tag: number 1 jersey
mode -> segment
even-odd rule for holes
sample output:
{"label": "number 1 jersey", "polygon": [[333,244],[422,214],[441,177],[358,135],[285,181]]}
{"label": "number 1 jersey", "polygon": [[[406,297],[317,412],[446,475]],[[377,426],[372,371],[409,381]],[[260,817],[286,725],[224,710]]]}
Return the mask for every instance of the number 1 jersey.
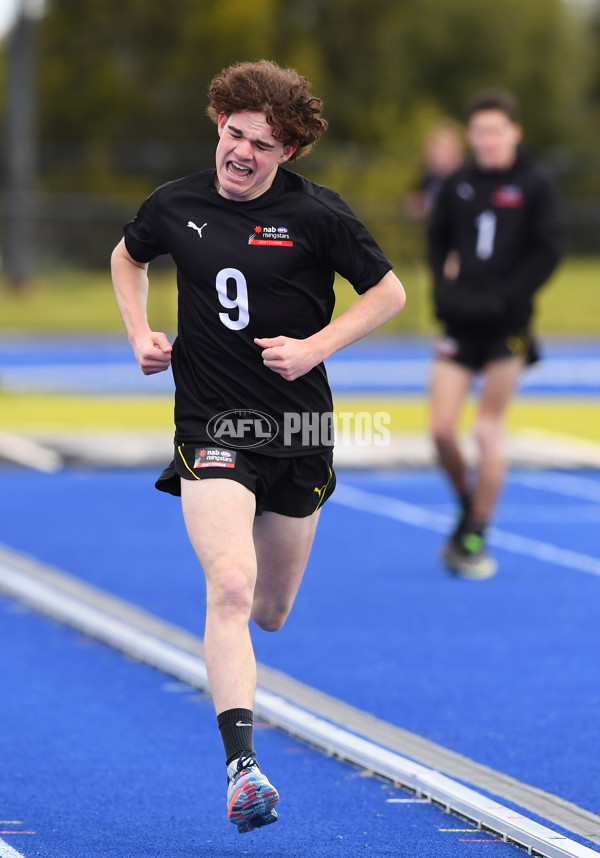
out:
{"label": "number 1 jersey", "polygon": [[[473,161],[463,165],[442,186],[429,225],[429,261],[434,277],[434,296],[438,318],[445,322],[447,332],[454,336],[469,336],[518,333],[527,327],[533,310],[533,295],[550,276],[561,256],[561,239],[556,197],[553,186],[543,170],[521,151],[512,166],[505,170],[482,170]],[[458,277],[448,280],[445,275],[445,266],[449,252],[457,253]]]}

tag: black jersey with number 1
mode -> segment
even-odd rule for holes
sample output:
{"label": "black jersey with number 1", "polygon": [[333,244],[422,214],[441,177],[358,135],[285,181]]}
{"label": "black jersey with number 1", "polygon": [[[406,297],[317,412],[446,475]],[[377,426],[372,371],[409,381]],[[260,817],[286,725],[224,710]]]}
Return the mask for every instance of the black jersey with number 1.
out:
{"label": "black jersey with number 1", "polygon": [[[437,316],[445,323],[448,333],[454,336],[476,336],[491,333],[516,333],[527,327],[532,311],[532,297],[553,271],[561,256],[559,223],[556,197],[551,183],[543,170],[524,153],[520,151],[515,162],[508,170],[482,170],[474,162],[467,162],[442,185],[429,226],[429,261],[434,277],[434,298]],[[456,254],[460,272],[455,279],[447,279],[444,271],[446,259],[452,251]]]}
{"label": "black jersey with number 1", "polygon": [[[176,441],[211,443],[215,418],[229,410],[267,414],[279,429],[274,438],[259,449],[264,455],[285,456],[313,453],[328,446],[314,432],[284,431],[298,425],[298,418],[289,415],[312,415],[332,412],[332,399],[323,363],[291,383],[265,366],[254,338],[285,336],[303,340],[325,327],[330,321],[335,302],[333,286],[336,270],[361,294],[379,282],[392,266],[372,237],[338,194],[285,169],[279,169],[269,190],[256,199],[244,202],[228,200],[217,193],[214,168],[161,186],[143,203],[135,219],[124,227],[126,250],[137,262],[149,262],[160,254],[171,254],[177,269],[178,297],[178,334],[173,348],[172,365],[176,388],[175,401]],[[222,436],[219,445],[227,447],[227,438]]]}

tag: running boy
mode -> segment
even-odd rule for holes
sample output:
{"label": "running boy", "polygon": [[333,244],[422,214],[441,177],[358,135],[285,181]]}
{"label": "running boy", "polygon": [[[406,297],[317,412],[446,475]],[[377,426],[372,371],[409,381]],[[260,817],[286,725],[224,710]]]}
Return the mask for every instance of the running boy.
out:
{"label": "running boy", "polygon": [[[262,61],[231,66],[215,77],[209,88],[209,114],[217,125],[216,167],[161,186],[144,202],[112,256],[112,270],[117,301],[133,351],[144,374],[160,372],[172,365],[175,382],[175,459],[158,480],[157,488],[180,496],[188,534],[206,577],[207,607],[204,643],[210,686],[225,752],[229,782],[227,796],[228,817],[242,833],[276,821],[278,794],[257,765],[253,739],[253,706],[257,669],[249,631],[250,618],[262,629],[276,632],[285,622],[303,576],[322,505],[335,487],[329,420],[333,409],[323,359],[382,325],[404,307],[404,290],[376,242],[337,194],[281,167],[307,153],[326,128],[321,101],[310,94],[308,81],[295,71]],[[151,331],[147,321],[148,263],[160,254],[171,254],[178,270],[178,335],[172,347],[164,333]],[[332,322],[335,271],[350,281],[360,297],[345,313]]]}
{"label": "running boy", "polygon": [[[557,206],[552,186],[545,174],[519,148],[522,132],[512,95],[501,91],[480,94],[469,103],[467,114],[467,138],[474,158],[457,170],[442,187],[429,226],[429,261],[433,273],[435,313],[444,325],[444,335],[436,344],[431,391],[431,430],[442,467],[455,491],[461,507],[458,523],[443,552],[446,564],[455,574],[476,579],[491,577],[496,571],[496,561],[487,553],[484,541],[485,529],[495,508],[505,476],[504,439],[504,417],[524,367],[537,359],[531,328],[534,294],[548,279],[560,260]],[[457,422],[474,377],[480,371],[484,379],[475,426],[479,457],[476,479],[471,485],[457,439]]]}

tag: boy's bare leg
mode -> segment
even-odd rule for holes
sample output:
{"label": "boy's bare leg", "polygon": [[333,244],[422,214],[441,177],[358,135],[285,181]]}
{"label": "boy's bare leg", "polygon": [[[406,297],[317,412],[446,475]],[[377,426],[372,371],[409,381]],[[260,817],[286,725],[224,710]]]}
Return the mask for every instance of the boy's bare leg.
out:
{"label": "boy's bare leg", "polygon": [[190,541],[203,568],[206,580],[207,610],[204,642],[206,663],[213,702],[217,713],[236,708],[253,709],[256,680],[256,665],[248,627],[256,579],[256,558],[253,540],[253,526],[255,511],[255,496],[241,484],[228,479],[211,479],[192,481],[181,479],[183,515]]}
{"label": "boy's bare leg", "polygon": [[256,551],[258,571],[251,616],[259,627],[268,631],[276,631],[283,625],[291,609],[306,567],[319,518],[320,510],[309,516],[300,518],[286,516],[272,512],[265,512],[254,520],[254,542]]}
{"label": "boy's bare leg", "polygon": [[437,451],[439,462],[459,497],[464,497],[468,492],[466,465],[459,446],[457,427],[461,411],[473,380],[473,371],[459,364],[450,361],[436,360],[433,366],[431,382],[430,411],[430,430]]}
{"label": "boy's bare leg", "polygon": [[275,807],[279,799],[277,791],[258,767],[253,747],[253,712],[256,683],[256,664],[249,631],[251,614],[259,626],[270,631],[280,628],[290,611],[304,571],[320,514],[302,518],[293,518],[269,512],[255,518],[255,496],[237,482],[219,478],[194,481],[181,480],[184,517],[190,540],[204,569],[207,589],[207,611],[204,646],[209,681],[225,751],[228,776],[227,803],[229,820],[243,833],[273,823],[278,817]]}
{"label": "boy's bare leg", "polygon": [[505,431],[505,421],[508,407],[512,398],[524,366],[523,357],[517,356],[491,362],[484,368],[484,384],[475,425],[475,436],[479,451],[479,459],[476,484],[472,501],[472,516],[476,521],[487,522],[493,515],[506,476]]}
{"label": "boy's bare leg", "polygon": [[253,494],[236,482],[225,479],[212,479],[194,482],[182,479],[182,502],[184,517],[190,540],[205,573],[207,590],[207,612],[204,644],[208,675],[216,712],[239,707],[252,709],[256,682],[256,667],[248,626],[251,616],[261,628],[274,631],[282,626],[292,606],[307,563],[319,518],[319,512],[303,518],[290,517],[271,512],[255,518],[255,499]]}

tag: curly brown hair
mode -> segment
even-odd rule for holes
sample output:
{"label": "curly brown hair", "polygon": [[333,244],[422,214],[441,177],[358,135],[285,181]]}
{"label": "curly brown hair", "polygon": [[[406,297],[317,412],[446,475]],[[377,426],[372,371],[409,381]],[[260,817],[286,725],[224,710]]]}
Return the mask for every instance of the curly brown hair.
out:
{"label": "curly brown hair", "polygon": [[216,122],[220,114],[230,114],[236,111],[248,110],[262,112],[270,125],[274,128],[273,135],[285,145],[296,144],[298,148],[289,160],[293,161],[307,154],[327,127],[327,121],[320,116],[323,101],[310,95],[308,80],[293,69],[283,69],[272,61],[263,60],[256,62],[243,62],[234,64],[225,69],[212,80],[208,92],[210,103],[206,113]]}

